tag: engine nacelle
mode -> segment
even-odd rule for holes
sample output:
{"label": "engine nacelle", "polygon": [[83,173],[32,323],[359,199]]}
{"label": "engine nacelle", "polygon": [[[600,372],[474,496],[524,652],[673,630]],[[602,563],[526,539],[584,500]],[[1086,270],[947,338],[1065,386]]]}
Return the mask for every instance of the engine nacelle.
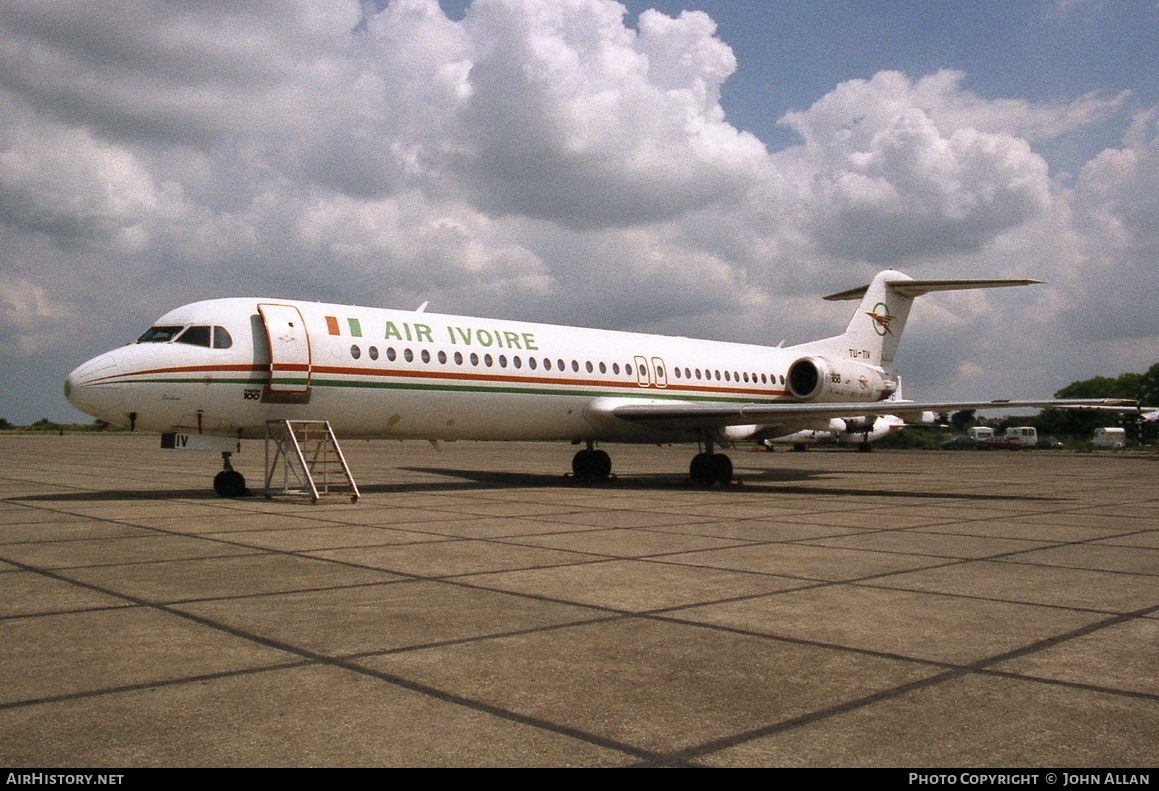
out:
{"label": "engine nacelle", "polygon": [[875,415],[841,419],[842,427],[839,433],[862,434],[873,431],[879,418]]}
{"label": "engine nacelle", "polygon": [[804,401],[831,402],[854,401],[874,402],[886,398],[898,388],[896,382],[888,378],[878,369],[850,360],[835,360],[818,356],[808,356],[797,359],[789,367],[786,380],[790,394]]}

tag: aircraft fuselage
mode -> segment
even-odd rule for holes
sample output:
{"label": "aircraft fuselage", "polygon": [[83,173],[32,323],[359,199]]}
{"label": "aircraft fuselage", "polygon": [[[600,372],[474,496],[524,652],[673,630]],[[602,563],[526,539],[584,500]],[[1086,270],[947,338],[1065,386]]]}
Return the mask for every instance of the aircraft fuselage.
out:
{"label": "aircraft fuselage", "polygon": [[[111,424],[158,432],[183,431],[240,437],[261,437],[266,420],[329,419],[338,436],[441,440],[574,440],[660,442],[696,439],[702,432],[685,426],[619,421],[590,405],[620,401],[759,404],[802,401],[785,380],[802,351],[686,338],[295,301],[233,298],[192,303],[163,315],[141,341],[109,352],[78,367],[65,384],[68,397],[78,408]],[[818,403],[876,401],[887,395],[880,378],[833,374],[807,399]],[[721,430],[724,438],[741,438],[746,427],[729,426]],[[798,419],[793,425],[805,426],[818,421]]]}

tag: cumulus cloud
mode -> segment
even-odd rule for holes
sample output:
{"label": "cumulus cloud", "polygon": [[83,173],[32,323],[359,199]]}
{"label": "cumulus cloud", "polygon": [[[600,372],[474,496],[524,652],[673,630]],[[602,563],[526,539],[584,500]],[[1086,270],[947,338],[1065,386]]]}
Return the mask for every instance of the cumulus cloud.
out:
{"label": "cumulus cloud", "polygon": [[797,159],[796,170],[804,175],[798,187],[802,202],[807,202],[815,236],[823,249],[835,255],[884,263],[928,254],[975,250],[999,234],[1046,212],[1051,200],[1047,163],[1024,140],[1005,133],[985,132],[972,127],[940,128],[936,120],[938,108],[928,106],[929,93],[898,72],[882,72],[870,79],[845,82],[805,111],[790,113],[781,120],[802,136],[805,144],[778,155],[782,159]]}
{"label": "cumulus cloud", "polygon": [[674,19],[650,10],[641,15],[638,33],[624,26],[622,5],[595,0],[544,3],[532,0],[474,3],[463,22],[472,44],[469,95],[463,106],[464,134],[460,162],[474,201],[492,211],[544,217],[575,227],[622,225],[664,219],[738,193],[755,177],[766,153],[761,142],[727,124],[719,102],[720,85],[737,67],[731,50],[715,36],[715,24],[702,12],[685,12]]}
{"label": "cumulus cloud", "polygon": [[[1084,166],[1073,194],[1074,225],[1082,262],[1067,273],[1071,287],[1084,295],[1077,303],[1074,317],[1084,319],[1081,324],[1089,337],[1101,339],[1147,339],[1152,351],[1159,346],[1159,315],[1154,308],[1153,298],[1159,288],[1159,128],[1159,107],[1138,115],[1122,147],[1105,150]],[[1136,295],[1148,295],[1152,298],[1137,299]]]}
{"label": "cumulus cloud", "polygon": [[0,145],[0,222],[14,228],[47,233],[65,245],[98,243],[123,232],[131,236],[131,230],[157,209],[158,197],[151,175],[141,162],[123,147],[97,140],[85,130],[56,127],[36,128],[27,125],[10,129]]}
{"label": "cumulus cloud", "polygon": [[0,356],[13,357],[36,353],[62,341],[67,337],[67,325],[63,320],[66,316],[66,308],[52,299],[41,286],[26,280],[4,277],[0,281]]}

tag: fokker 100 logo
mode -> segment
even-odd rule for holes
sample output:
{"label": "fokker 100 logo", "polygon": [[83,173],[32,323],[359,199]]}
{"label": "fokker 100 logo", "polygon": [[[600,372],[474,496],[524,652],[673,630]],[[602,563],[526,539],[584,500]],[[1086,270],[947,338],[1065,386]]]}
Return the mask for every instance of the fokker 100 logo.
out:
{"label": "fokker 100 logo", "polygon": [[883,303],[879,302],[874,306],[873,311],[866,314],[873,319],[873,326],[878,335],[883,337],[893,332],[890,329],[890,322],[896,317],[889,314],[887,306]]}

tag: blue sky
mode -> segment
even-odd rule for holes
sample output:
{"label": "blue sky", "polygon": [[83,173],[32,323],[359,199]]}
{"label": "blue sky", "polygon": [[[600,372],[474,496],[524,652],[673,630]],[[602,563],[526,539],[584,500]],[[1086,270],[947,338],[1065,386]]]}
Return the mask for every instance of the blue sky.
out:
{"label": "blue sky", "polygon": [[920,301],[898,356],[909,396],[924,398],[1042,397],[1078,378],[1148,368],[1159,345],[1159,275],[1159,6],[1153,2],[731,2],[699,0],[614,3],[603,0],[395,0],[364,5],[352,0],[305,0],[255,7],[142,0],[92,6],[0,0],[0,418],[82,419],[60,396],[64,375],[86,358],[136,337],[158,314],[195,299],[246,294],[405,307],[430,300],[431,310],[758,342],[803,341],[840,331],[849,315],[818,296],[859,284],[887,265],[919,277],[1036,277],[1047,285],[1004,294],[938,295]]}
{"label": "blue sky", "polygon": [[[783,112],[805,108],[840,82],[869,76],[883,70],[897,70],[915,76],[949,68],[966,72],[965,86],[988,98],[1015,97],[1040,101],[1064,100],[1092,92],[1112,95],[1128,89],[1133,95],[1130,105],[1137,109],[1154,105],[1159,98],[1159,10],[1154,2],[910,2],[798,1],[663,0],[659,2],[626,1],[629,20],[650,7],[675,17],[682,10],[704,10],[717,23],[719,34],[735,51],[739,69],[723,87],[722,100],[731,121],[775,147],[793,142],[792,132],[776,125]],[[443,3],[449,10],[462,4]]]}

